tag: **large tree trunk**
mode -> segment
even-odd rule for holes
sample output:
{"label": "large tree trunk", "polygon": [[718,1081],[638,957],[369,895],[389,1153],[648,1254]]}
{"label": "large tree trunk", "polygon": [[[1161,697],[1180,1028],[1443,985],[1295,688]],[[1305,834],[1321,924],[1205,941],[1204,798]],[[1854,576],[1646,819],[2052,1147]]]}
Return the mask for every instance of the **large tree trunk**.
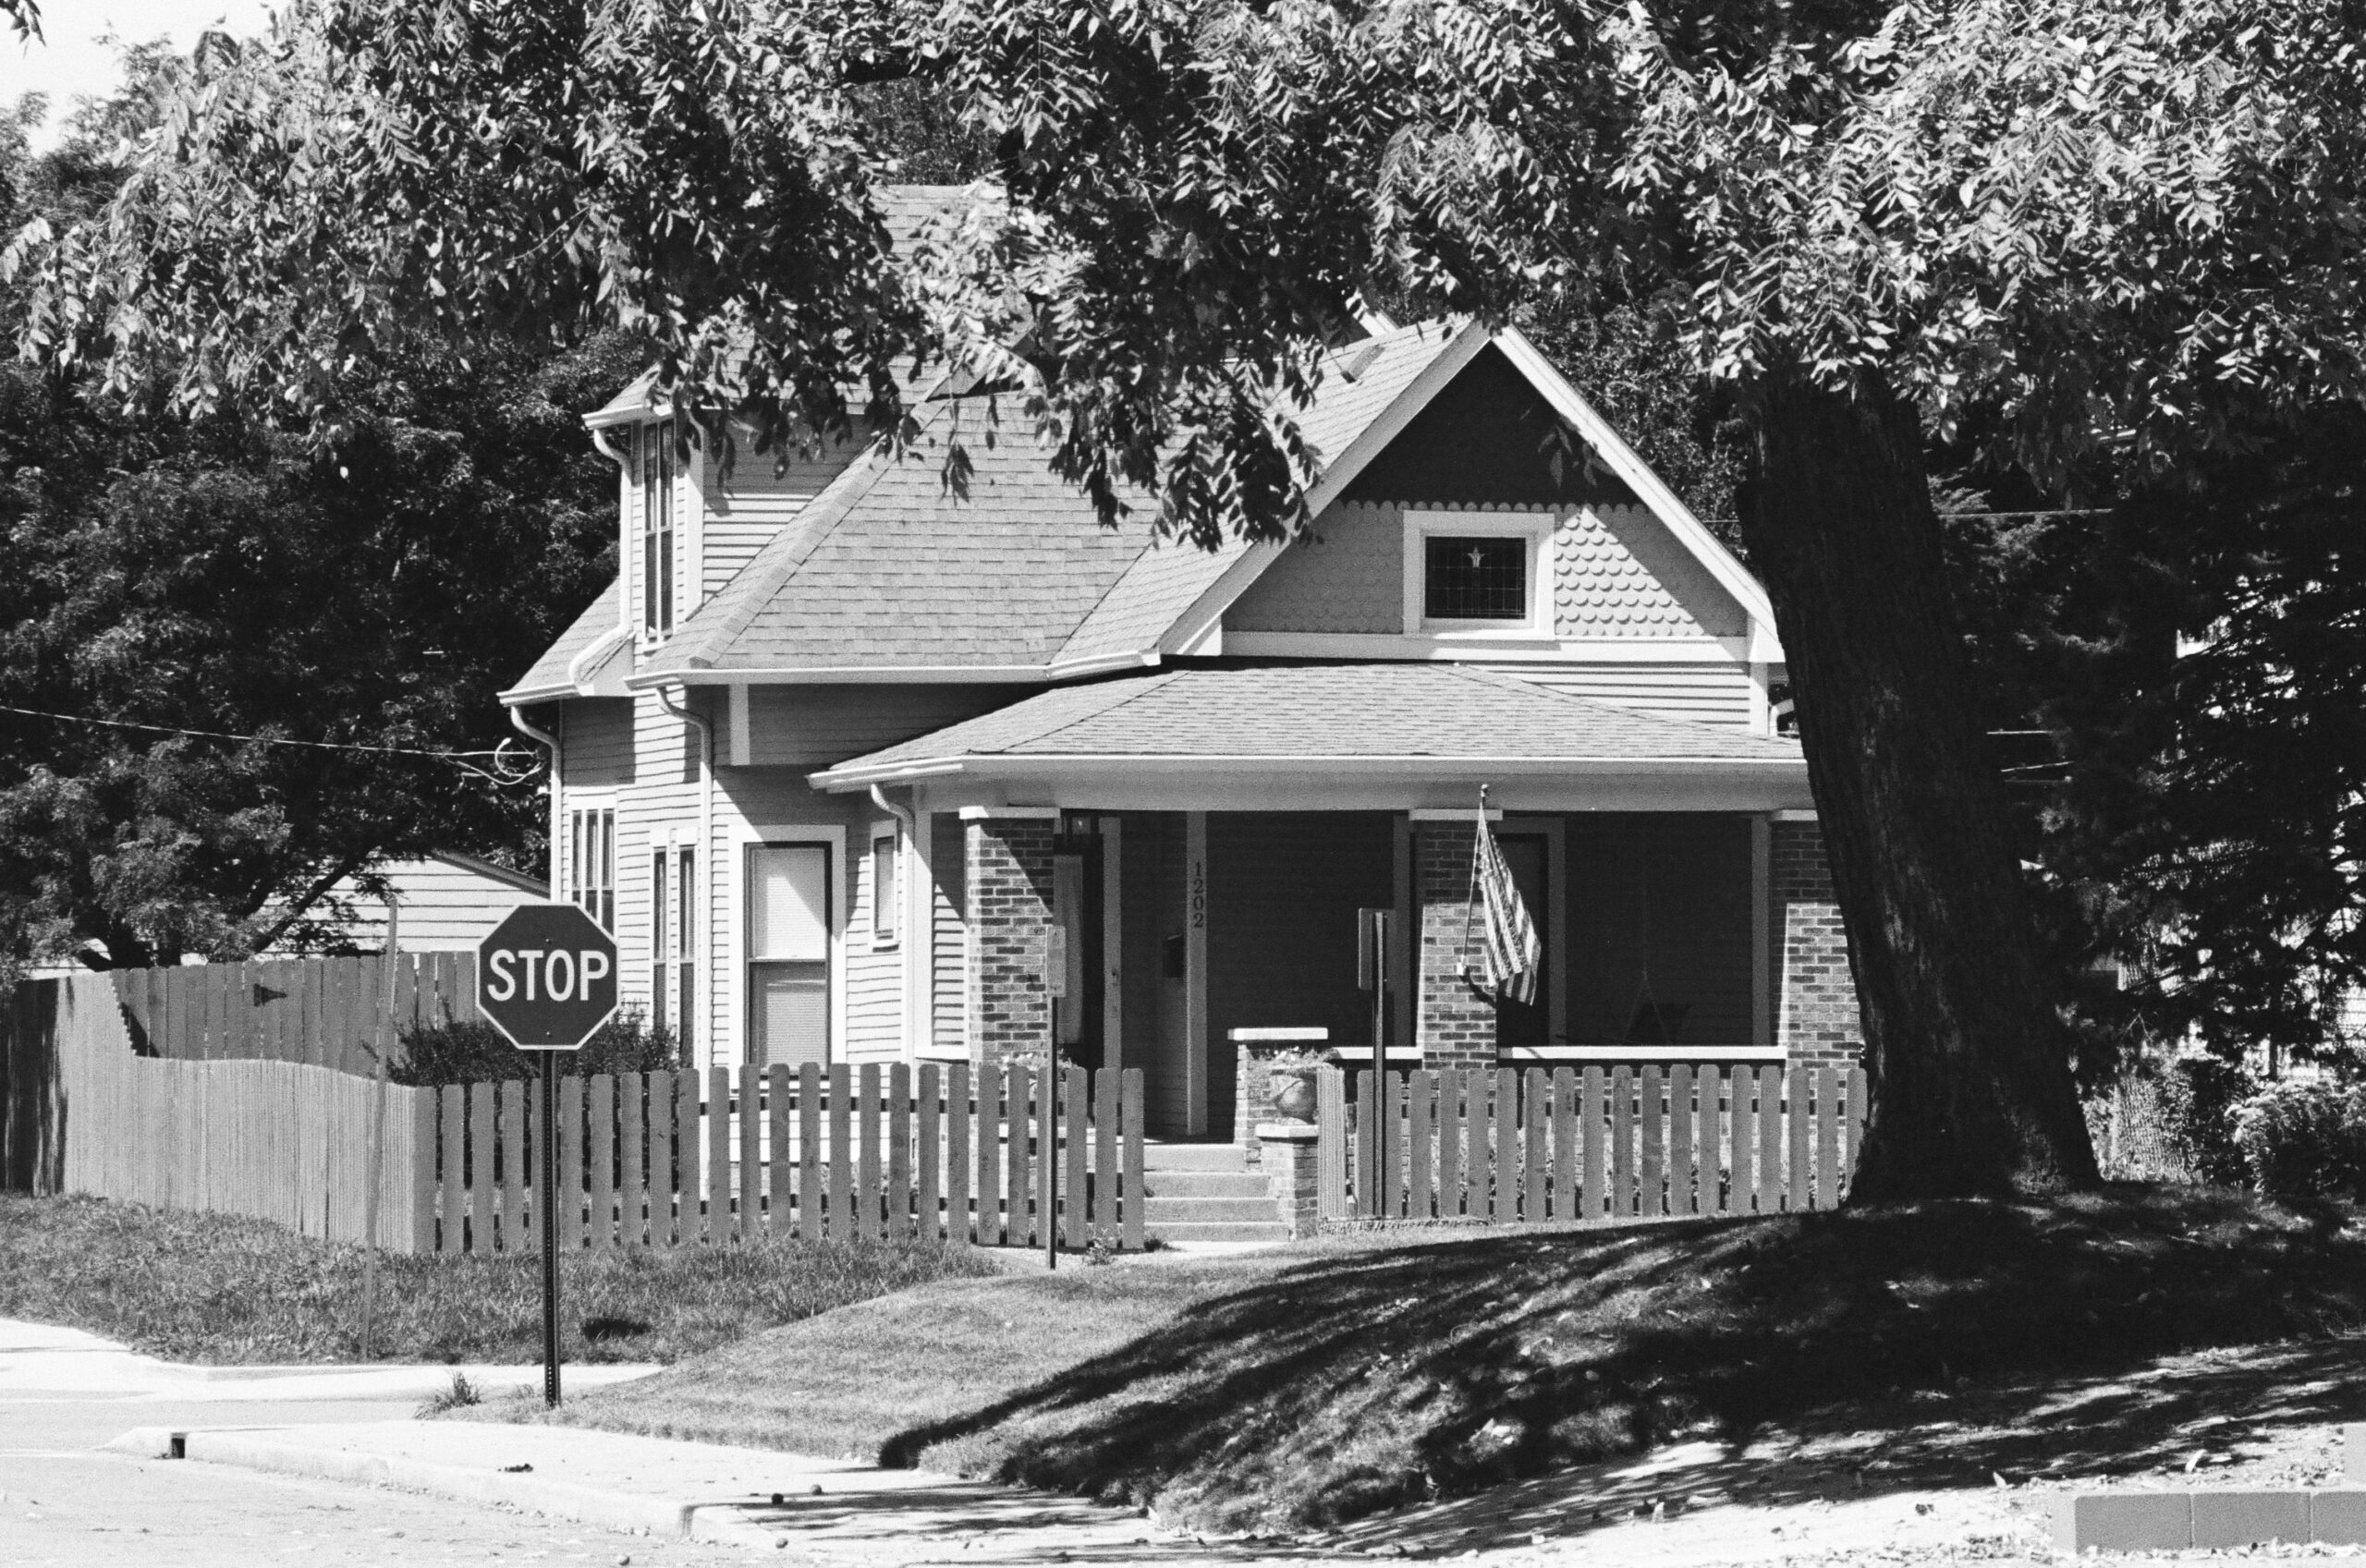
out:
{"label": "large tree trunk", "polygon": [[2068,1036],[2057,1006],[2064,979],[2043,960],[2003,803],[1972,710],[1964,648],[1947,594],[1916,415],[1878,388],[1850,399],[1785,376],[1767,385],[1756,417],[1753,479],[1741,509],[1745,539],[1774,603],[1826,849],[1849,942],[1865,1036],[1872,1107],[1851,1201],[2061,1191],[2099,1179],[2068,1064]]}

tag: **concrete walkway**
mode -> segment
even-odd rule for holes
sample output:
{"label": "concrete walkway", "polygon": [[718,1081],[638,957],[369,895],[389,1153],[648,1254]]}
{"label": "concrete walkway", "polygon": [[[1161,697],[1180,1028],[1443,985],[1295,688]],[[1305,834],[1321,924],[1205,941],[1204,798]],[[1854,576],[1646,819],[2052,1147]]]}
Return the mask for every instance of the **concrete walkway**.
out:
{"label": "concrete walkway", "polygon": [[318,1425],[238,1430],[140,1428],[106,1446],[116,1453],[384,1487],[519,1509],[611,1529],[795,1555],[797,1560],[860,1568],[924,1563],[1177,1562],[1273,1556],[1164,1536],[1134,1512],[925,1472],[550,1426],[437,1420]]}
{"label": "concrete walkway", "polygon": [[[104,1399],[239,1403],[296,1401],[419,1400],[449,1389],[456,1372],[493,1397],[522,1385],[541,1388],[540,1366],[400,1364],[345,1366],[198,1366],[163,1361],[80,1330],[0,1318],[0,1400]],[[565,1368],[565,1386],[570,1392],[612,1384],[655,1371],[652,1365],[588,1365]]]}

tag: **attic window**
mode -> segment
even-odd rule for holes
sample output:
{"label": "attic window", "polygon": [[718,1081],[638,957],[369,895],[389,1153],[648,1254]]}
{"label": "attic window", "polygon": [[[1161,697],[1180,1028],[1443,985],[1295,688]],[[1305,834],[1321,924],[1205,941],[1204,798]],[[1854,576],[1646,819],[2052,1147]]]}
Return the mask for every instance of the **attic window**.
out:
{"label": "attic window", "polygon": [[675,545],[677,494],[672,420],[663,420],[642,427],[641,466],[643,636],[652,638],[669,636],[675,620]]}
{"label": "attic window", "polygon": [[1530,543],[1528,537],[1427,535],[1426,539],[1424,616],[1429,620],[1526,622],[1531,614],[1528,587]]}

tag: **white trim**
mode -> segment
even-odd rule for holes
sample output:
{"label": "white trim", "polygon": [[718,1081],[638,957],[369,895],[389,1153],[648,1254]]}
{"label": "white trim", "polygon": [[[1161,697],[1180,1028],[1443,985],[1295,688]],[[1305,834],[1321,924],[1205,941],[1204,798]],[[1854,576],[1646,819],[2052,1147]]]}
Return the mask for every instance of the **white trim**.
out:
{"label": "white trim", "polygon": [[602,681],[619,652],[628,649],[632,641],[632,633],[626,627],[611,627],[594,638],[568,661],[566,676],[569,695],[587,696],[623,696],[621,682],[605,682],[607,689],[602,689]]}
{"label": "white trim", "polygon": [[[1546,777],[1579,775],[1616,777],[1690,776],[1725,772],[1759,776],[1805,773],[1804,759],[1793,757],[1732,758],[1480,757],[1273,755],[1188,756],[1018,753],[961,756],[863,769],[830,769],[806,775],[811,787],[834,794],[957,772],[982,778],[1032,777],[1050,772],[1093,775],[1189,773],[1391,775],[1423,778]],[[1060,808],[973,806],[960,808],[965,819],[1056,815]]]}
{"label": "white trim", "polygon": [[1814,808],[1778,809],[1770,814],[1774,822],[1790,823],[1815,822],[1819,820],[1818,811]]}
{"label": "white trim", "polygon": [[1162,661],[1162,655],[1156,650],[1067,660],[1055,660],[1045,667],[1045,678],[1056,681],[1117,670],[1156,667]]}
{"label": "white trim", "polygon": [[[1478,808],[1423,808],[1411,809],[1408,814],[1413,822],[1471,822],[1476,820]],[[1500,822],[1506,814],[1502,808],[1490,807],[1486,810],[1485,814],[1489,822]]]}
{"label": "white trim", "polygon": [[733,766],[750,766],[752,751],[750,687],[747,681],[737,681],[728,686],[728,761]]}
{"label": "white trim", "polygon": [[[1605,464],[1640,499],[1738,602],[1771,647],[1775,616],[1762,587],[1702,524],[1550,361],[1516,328],[1507,328],[1494,337],[1495,344],[1544,397],[1602,456]],[[1770,662],[1780,662],[1780,653],[1771,651],[1754,656]]]}
{"label": "white trim", "polygon": [[[829,1060],[834,1064],[847,1061],[846,974],[848,936],[852,916],[853,878],[847,855],[848,830],[843,823],[751,823],[743,819],[732,821],[727,840],[726,943],[724,954],[716,961],[714,979],[723,985],[722,1027],[711,1030],[705,1050],[709,1065],[737,1065],[745,1061],[748,1043],[747,993],[748,848],[760,845],[825,844],[831,847],[833,889]],[[709,867],[710,891],[716,881],[718,869]]]}
{"label": "white trim", "polygon": [[[1402,529],[1402,630],[1404,635],[1450,642],[1501,644],[1509,641],[1551,642],[1555,628],[1555,545],[1561,512],[1549,508],[1511,511],[1464,512],[1404,506],[1400,510]],[[1525,566],[1527,604],[1526,617],[1518,621],[1430,617],[1426,606],[1426,541],[1434,534],[1480,539],[1524,539],[1528,543]]]}
{"label": "white trim", "polygon": [[1740,664],[1748,662],[1749,639],[1696,638],[1553,638],[1521,632],[1503,634],[1499,639],[1474,646],[1470,639],[1445,640],[1431,633],[1320,633],[1226,631],[1226,645],[1234,654],[1260,657],[1320,657],[1396,662],[1517,661],[1521,662]]}
{"label": "white trim", "polygon": [[746,683],[779,685],[810,684],[1027,684],[1052,679],[1052,664],[921,666],[881,664],[717,669],[695,664],[682,668],[653,667],[629,678],[625,684],[635,688],[670,685],[710,686]]}
{"label": "white trim", "polygon": [[1498,1061],[1524,1063],[1726,1062],[1783,1062],[1786,1054],[1781,1047],[1744,1045],[1653,1046],[1633,1045],[1553,1045],[1539,1047],[1499,1047]]}
{"label": "white trim", "polygon": [[1227,1031],[1226,1038],[1236,1043],[1323,1042],[1329,1039],[1330,1031],[1327,1027],[1236,1027]]}
{"label": "white trim", "polygon": [[958,816],[964,821],[1000,820],[1059,820],[1064,813],[1064,808],[1056,805],[1042,806],[998,806],[967,805],[959,808]]}
{"label": "white trim", "polygon": [[909,918],[907,889],[911,880],[905,860],[907,849],[901,823],[893,818],[876,818],[867,825],[863,847],[865,878],[874,876],[876,845],[883,839],[894,840],[897,885],[894,891],[897,922],[896,934],[884,941],[879,937],[877,918],[880,893],[875,885],[871,889],[870,918],[866,931],[869,951],[875,954],[900,952],[909,931],[904,923]]}
{"label": "white trim", "polygon": [[[1392,1039],[1388,1046],[1388,1059],[1392,1066],[1401,1062],[1417,1063],[1424,1059],[1425,1052],[1419,1043]],[[1348,1044],[1331,1047],[1327,1054],[1341,1062],[1369,1062],[1374,1057],[1372,1046]]]}
{"label": "white trim", "polygon": [[1749,662],[1750,711],[1749,728],[1754,734],[1770,735],[1774,734],[1772,705],[1769,694],[1769,666],[1762,661]]}

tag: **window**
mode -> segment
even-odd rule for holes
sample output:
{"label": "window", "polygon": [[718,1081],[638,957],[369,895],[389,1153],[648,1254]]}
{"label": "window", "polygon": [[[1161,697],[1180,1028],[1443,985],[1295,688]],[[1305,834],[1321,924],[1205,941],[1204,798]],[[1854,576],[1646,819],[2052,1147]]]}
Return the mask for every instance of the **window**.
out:
{"label": "window", "polygon": [[872,930],[874,945],[893,944],[898,940],[901,888],[897,833],[876,835],[872,842]]}
{"label": "window", "polygon": [[748,1061],[755,1065],[827,1064],[830,1029],[831,890],[830,848],[823,845],[750,845],[747,862],[748,1004]]}
{"label": "window", "polygon": [[1432,620],[1491,620],[1523,622],[1529,620],[1528,573],[1529,541],[1524,537],[1453,536],[1425,536],[1424,618]]}
{"label": "window", "polygon": [[676,509],[677,504],[673,421],[664,420],[642,427],[641,480],[643,635],[652,638],[669,636],[674,625]]}
{"label": "window", "polygon": [[615,813],[611,807],[576,809],[570,813],[567,885],[574,902],[607,930],[614,931],[616,842]]}
{"label": "window", "polygon": [[651,1017],[653,1027],[669,1027],[668,1001],[671,941],[669,935],[672,911],[668,890],[671,851],[662,848],[652,852],[651,866]]}
{"label": "window", "polygon": [[675,906],[673,952],[677,1017],[675,1026],[677,1040],[686,1052],[694,1042],[695,951],[698,924],[693,916],[696,906],[695,851],[683,846],[676,852]]}

